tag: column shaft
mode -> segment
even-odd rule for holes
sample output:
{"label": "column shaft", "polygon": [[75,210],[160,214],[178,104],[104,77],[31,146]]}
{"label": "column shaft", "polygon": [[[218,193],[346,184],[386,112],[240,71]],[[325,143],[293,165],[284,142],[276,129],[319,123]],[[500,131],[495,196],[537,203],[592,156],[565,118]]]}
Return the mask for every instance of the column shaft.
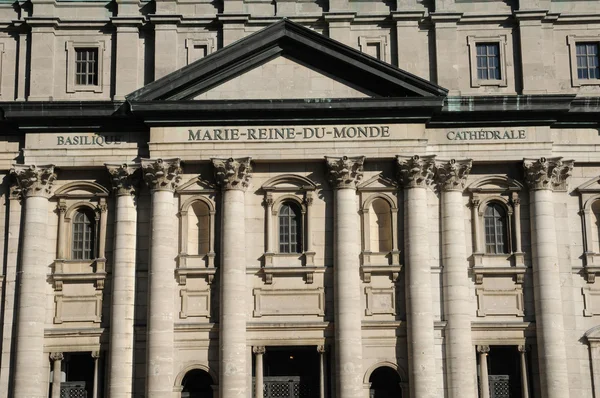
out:
{"label": "column shaft", "polygon": [[447,322],[445,343],[446,347],[446,365],[449,389],[449,398],[462,398],[472,396],[475,392],[474,377],[475,364],[474,347],[472,343],[470,308],[468,266],[465,245],[464,218],[463,211],[464,205],[461,191],[453,190],[442,191],[442,237],[443,273],[443,290],[445,313]]}
{"label": "column shaft", "polygon": [[488,369],[487,358],[489,350],[489,347],[485,347],[479,350],[480,362],[480,376],[481,398],[490,398],[489,378],[488,373]]}
{"label": "column shaft", "polygon": [[110,363],[108,388],[110,398],[122,398],[131,397],[132,393],[133,375],[134,323],[135,297],[136,255],[136,241],[137,213],[132,194],[116,196],[116,210],[114,230],[114,246],[113,250],[114,258],[112,266],[112,281],[113,287],[110,332]]}
{"label": "column shaft", "polygon": [[523,346],[519,346],[520,359],[521,381],[522,394],[522,398],[529,398],[528,375],[527,369],[526,352],[526,348],[523,344]]}
{"label": "column shaft", "polygon": [[566,359],[563,312],[557,248],[557,243],[554,208],[553,191],[548,189],[540,189],[531,191],[532,213],[532,232],[534,295],[536,319],[536,327],[542,396],[549,398],[569,398],[569,388]]}
{"label": "column shaft", "polygon": [[264,347],[259,347],[255,352],[256,356],[255,357],[255,398],[262,398],[264,394],[263,368],[263,359]]}
{"label": "column shaft", "polygon": [[220,297],[220,363],[219,370],[220,374],[221,398],[243,397],[246,393],[246,299],[247,291],[246,287],[245,260],[245,206],[244,202],[245,191],[237,189],[224,189],[223,194],[222,255]]}
{"label": "column shaft", "polygon": [[335,236],[334,247],[335,269],[334,267],[335,335],[337,364],[336,368],[339,398],[363,398],[364,394],[362,383],[362,349],[361,312],[363,307],[361,301],[361,291],[359,271],[359,252],[360,244],[358,230],[359,226],[356,203],[356,193],[354,188],[340,188],[335,190],[334,229]]}
{"label": "column shaft", "polygon": [[428,397],[433,398],[437,397],[437,388],[434,349],[434,328],[431,289],[431,276],[429,258],[427,203],[427,187],[414,187],[405,190],[406,222],[406,283],[407,322],[410,396],[414,398]]}
{"label": "column shaft", "polygon": [[150,265],[148,275],[148,322],[147,349],[147,397],[165,398],[172,393],[173,387],[174,302],[174,262],[177,255],[177,230],[175,224],[174,196],[172,190],[152,190],[152,227],[150,257]]}
{"label": "column shaft", "polygon": [[51,398],[61,398],[61,366],[63,357],[62,353],[55,353],[50,355],[53,360],[53,374],[52,383]]}
{"label": "column shaft", "polygon": [[25,209],[21,267],[16,341],[16,362],[14,392],[14,397],[47,398],[47,357],[44,353],[44,332],[46,313],[46,275],[49,262],[47,247],[48,198],[40,196],[28,196],[25,200]]}

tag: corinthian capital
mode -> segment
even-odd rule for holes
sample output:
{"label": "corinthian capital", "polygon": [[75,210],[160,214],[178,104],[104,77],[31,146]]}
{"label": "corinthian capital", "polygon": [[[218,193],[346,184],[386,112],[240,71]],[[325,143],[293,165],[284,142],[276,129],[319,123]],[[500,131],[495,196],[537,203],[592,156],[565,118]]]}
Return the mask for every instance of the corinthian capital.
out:
{"label": "corinthian capital", "polygon": [[398,175],[398,179],[404,188],[427,187],[432,184],[435,173],[435,163],[434,161],[435,155],[425,156],[421,156],[416,155],[411,157],[401,156],[397,156]]}
{"label": "corinthian capital", "polygon": [[215,177],[218,183],[223,189],[228,190],[236,189],[239,190],[244,190],[248,187],[251,176],[252,169],[251,164],[251,157],[234,159],[232,158],[227,159],[213,158],[212,160],[215,171]]}
{"label": "corinthian capital", "polygon": [[346,188],[355,188],[357,183],[363,178],[363,166],[365,158],[364,156],[352,157],[342,156],[344,157],[325,157],[328,170],[328,179],[332,186],[337,189]]}
{"label": "corinthian capital", "polygon": [[472,159],[458,160],[453,159],[449,161],[442,161],[436,162],[436,173],[435,178],[437,183],[442,191],[463,191],[465,187],[467,177],[472,167]]}
{"label": "corinthian capital", "polygon": [[53,165],[45,165],[41,166],[29,165],[12,165],[11,174],[15,177],[17,186],[16,192],[25,197],[37,196],[46,197],[50,196],[53,183],[56,178]]}
{"label": "corinthian capital", "polygon": [[525,179],[530,190],[540,190],[544,189],[553,190],[557,189],[562,190],[566,189],[568,177],[570,176],[573,168],[574,160],[562,161],[560,157],[550,158],[543,158],[538,159],[524,159]]}
{"label": "corinthian capital", "polygon": [[180,174],[182,171],[179,158],[175,158],[173,159],[142,159],[141,161],[144,179],[152,190],[163,190],[174,191],[181,180]]}
{"label": "corinthian capital", "polygon": [[135,191],[139,182],[137,177],[133,174],[140,168],[140,164],[136,163],[126,163],[124,164],[105,164],[106,167],[111,177],[113,189],[118,196],[125,195],[131,195],[135,194]]}

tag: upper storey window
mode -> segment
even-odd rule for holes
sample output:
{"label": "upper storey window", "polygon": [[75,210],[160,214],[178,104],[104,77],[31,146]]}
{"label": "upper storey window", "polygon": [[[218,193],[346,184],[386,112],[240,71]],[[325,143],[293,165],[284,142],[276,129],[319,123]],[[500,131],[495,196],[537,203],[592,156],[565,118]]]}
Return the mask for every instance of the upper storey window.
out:
{"label": "upper storey window", "polygon": [[86,85],[84,86],[92,85],[94,86],[98,84],[98,48],[75,48],[76,60],[76,70],[75,75],[76,81],[76,85]]}
{"label": "upper storey window", "polygon": [[578,79],[600,79],[599,47],[599,43],[587,42],[582,43],[578,42],[576,45],[577,73]]}
{"label": "upper storey window", "polygon": [[96,226],[96,222],[94,214],[88,210],[81,209],[76,212],[73,219],[72,232],[72,260],[89,260],[95,258]]}
{"label": "upper storey window", "polygon": [[507,64],[505,50],[507,43],[507,39],[506,35],[500,35],[496,36],[487,36],[483,37],[475,36],[467,36],[467,43],[469,48],[471,87],[491,86],[502,87],[507,87]]}
{"label": "upper storey window", "polygon": [[280,208],[278,217],[279,219],[279,253],[302,253],[302,235],[301,230],[302,220],[301,209],[296,203],[284,202]]}
{"label": "upper storey window", "polygon": [[477,75],[478,80],[500,80],[501,71],[500,70],[500,54],[499,43],[476,43]]}
{"label": "upper storey window", "polygon": [[497,203],[490,203],[486,208],[484,215],[486,250],[486,254],[503,254],[508,253],[507,236],[507,220],[505,208]]}
{"label": "upper storey window", "polygon": [[600,85],[600,35],[591,35],[587,36],[575,35],[570,35],[566,38],[569,49],[570,68],[572,85],[573,87],[588,86],[595,86]]}

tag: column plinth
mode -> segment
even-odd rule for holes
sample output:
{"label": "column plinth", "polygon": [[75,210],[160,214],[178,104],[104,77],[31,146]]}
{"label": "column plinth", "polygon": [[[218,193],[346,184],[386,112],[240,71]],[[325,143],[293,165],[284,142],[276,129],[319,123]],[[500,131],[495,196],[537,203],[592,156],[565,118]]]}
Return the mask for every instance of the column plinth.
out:
{"label": "column plinth", "polygon": [[410,389],[410,397],[415,398],[426,397],[433,398],[437,397],[437,386],[434,347],[434,327],[431,288],[431,270],[428,255],[429,251],[427,201],[427,190],[433,181],[435,166],[433,156],[422,157],[416,156],[408,158],[398,156],[397,161],[400,184],[404,187],[405,221],[405,234],[406,262],[405,266],[406,290],[408,354]]}
{"label": "column plinth", "polygon": [[358,233],[359,225],[356,197],[356,185],[362,178],[364,157],[344,158],[326,157],[329,181],[334,189],[334,306],[336,357],[337,393],[340,398],[364,398],[364,392],[362,382],[362,339],[361,320],[362,316],[361,289],[361,284],[359,272],[359,254],[360,242]]}
{"label": "column plinth", "polygon": [[221,393],[220,398],[230,398],[246,396],[247,387],[246,302],[247,291],[246,284],[245,241],[246,237],[245,224],[245,191],[248,186],[251,175],[251,158],[245,158],[241,159],[212,159],[216,179],[222,190],[222,260],[220,270],[220,292],[219,333],[220,337],[219,378]]}
{"label": "column plinth", "polygon": [[173,390],[174,376],[174,360],[173,355],[174,333],[174,314],[175,310],[173,298],[175,286],[174,272],[178,246],[177,238],[176,213],[176,207],[174,201],[174,191],[179,182],[181,170],[179,159],[142,159],[142,164],[144,179],[151,189],[152,200],[150,253],[148,277],[147,355],[146,397],[161,398],[170,396]]}
{"label": "column plinth", "polygon": [[18,297],[15,359],[14,397],[47,398],[48,359],[44,352],[44,332],[46,313],[46,279],[47,267],[53,255],[48,252],[47,236],[48,218],[48,200],[53,182],[56,178],[53,166],[33,166],[15,165],[11,171],[17,182],[18,189],[23,197],[25,205],[25,213],[23,221],[23,236],[21,266],[21,271],[17,280],[18,286]]}
{"label": "column plinth", "polygon": [[472,340],[470,307],[471,303],[469,294],[470,284],[470,279],[468,275],[468,267],[464,226],[464,215],[463,190],[472,165],[471,160],[436,162],[436,179],[441,192],[442,236],[443,292],[444,312],[447,323],[445,337],[448,398],[462,398],[476,395],[475,380],[474,376],[476,367],[474,346]]}
{"label": "column plinth", "polygon": [[140,167],[136,164],[106,165],[113,181],[113,190],[116,195],[115,205],[114,240],[112,271],[112,286],[113,284],[110,330],[110,335],[108,389],[110,398],[127,398],[132,396],[133,374],[134,326],[135,295],[137,210],[135,204],[135,186],[136,180],[133,176],[134,172]]}
{"label": "column plinth", "polygon": [[541,395],[548,398],[569,398],[569,389],[562,300],[554,207],[554,189],[566,189],[566,183],[573,167],[573,161],[563,161],[559,158],[543,159],[538,160],[524,160],[525,177],[530,190],[532,253],[534,292],[534,297],[540,378]]}

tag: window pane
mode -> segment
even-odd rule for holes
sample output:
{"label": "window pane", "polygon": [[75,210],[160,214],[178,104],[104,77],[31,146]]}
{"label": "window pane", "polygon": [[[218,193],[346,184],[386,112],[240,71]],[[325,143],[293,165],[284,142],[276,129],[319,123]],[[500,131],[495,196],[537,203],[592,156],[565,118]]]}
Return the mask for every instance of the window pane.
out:
{"label": "window pane", "polygon": [[98,57],[98,48],[78,48],[74,50],[76,54],[75,80],[77,85],[96,85],[98,81],[98,65],[97,61]]}

